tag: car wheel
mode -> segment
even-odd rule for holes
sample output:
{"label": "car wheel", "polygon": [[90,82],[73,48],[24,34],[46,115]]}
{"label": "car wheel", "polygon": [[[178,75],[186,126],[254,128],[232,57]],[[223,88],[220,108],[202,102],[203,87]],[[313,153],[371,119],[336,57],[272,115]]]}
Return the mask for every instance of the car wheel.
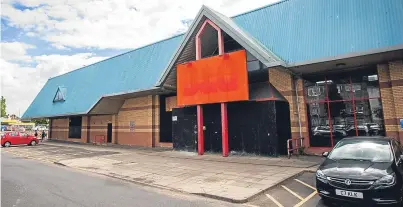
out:
{"label": "car wheel", "polygon": [[11,143],[7,141],[7,142],[4,143],[4,147],[10,147],[11,145]]}
{"label": "car wheel", "polygon": [[31,146],[35,146],[37,144],[36,141],[32,140],[30,144]]}

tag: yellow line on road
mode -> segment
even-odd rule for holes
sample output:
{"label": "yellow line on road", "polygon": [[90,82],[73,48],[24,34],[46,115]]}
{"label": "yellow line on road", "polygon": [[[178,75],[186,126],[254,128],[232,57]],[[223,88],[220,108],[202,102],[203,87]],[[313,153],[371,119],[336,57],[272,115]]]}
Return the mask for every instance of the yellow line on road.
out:
{"label": "yellow line on road", "polygon": [[274,198],[268,194],[266,194],[267,197],[279,207],[285,207],[280,203]]}
{"label": "yellow line on road", "polygon": [[302,200],[297,204],[293,207],[300,207],[301,206],[308,201],[317,194],[317,191],[316,190],[308,196]]}
{"label": "yellow line on road", "polygon": [[312,189],[316,191],[316,188],[300,180],[296,179],[293,179],[296,181]]}
{"label": "yellow line on road", "polygon": [[305,199],[299,195],[291,190],[285,186],[281,185],[283,188],[296,197],[301,200]]}

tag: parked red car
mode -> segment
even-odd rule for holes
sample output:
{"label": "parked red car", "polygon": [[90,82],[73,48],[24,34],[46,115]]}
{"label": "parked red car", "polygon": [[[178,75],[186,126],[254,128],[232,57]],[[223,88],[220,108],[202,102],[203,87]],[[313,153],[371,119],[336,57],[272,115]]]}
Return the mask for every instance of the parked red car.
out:
{"label": "parked red car", "polygon": [[35,146],[39,141],[35,136],[29,135],[25,133],[15,132],[6,132],[5,134],[1,136],[1,145],[4,147],[8,147],[12,145],[26,145]]}

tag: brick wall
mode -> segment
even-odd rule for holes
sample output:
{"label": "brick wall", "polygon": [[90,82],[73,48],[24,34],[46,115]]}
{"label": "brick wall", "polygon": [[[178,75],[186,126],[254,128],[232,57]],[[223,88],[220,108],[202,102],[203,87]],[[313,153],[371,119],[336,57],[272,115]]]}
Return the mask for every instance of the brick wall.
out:
{"label": "brick wall", "polygon": [[[306,146],[310,145],[309,144],[309,136],[307,126],[307,119],[306,106],[304,102],[303,83],[303,79],[298,79],[296,84],[297,84],[297,93],[295,88],[295,83],[293,75],[281,67],[275,67],[273,68],[269,68],[269,81],[285,98],[288,101],[290,109],[290,114],[291,128],[292,138],[296,138],[300,137],[300,126],[298,116],[298,106],[300,111],[299,115],[301,122],[301,126],[302,136],[306,138],[304,141]],[[296,92],[297,94],[298,91],[298,99]]]}
{"label": "brick wall", "polygon": [[[149,147],[155,146],[159,146],[159,101],[158,96],[153,96],[148,96],[129,99],[125,101],[118,114],[112,118],[113,123],[116,123],[114,129],[115,131],[113,139],[114,143],[126,145],[144,146]],[[130,121],[134,122],[134,128],[130,129]]]}
{"label": "brick wall", "polygon": [[403,98],[403,61],[401,60],[399,61],[390,62],[387,64],[380,64],[377,66],[381,93],[382,103],[383,108],[384,120],[386,131],[386,135],[392,137],[398,138],[403,143],[403,131],[400,126],[400,119],[403,119],[403,102],[401,101]]}
{"label": "brick wall", "polygon": [[[90,116],[89,119],[89,133],[86,132],[84,136],[84,133],[82,133],[82,138],[85,137],[89,136],[89,142],[92,143],[106,143],[107,141],[107,129],[108,123],[112,123],[112,116],[110,115],[103,115],[101,116]],[[84,118],[83,120],[83,129],[85,128],[84,125],[85,124],[86,127],[87,123],[88,122],[84,123]],[[87,140],[87,139],[88,138],[84,139]]]}
{"label": "brick wall", "polygon": [[[86,142],[86,137],[83,137],[83,133],[87,133],[82,131],[81,136],[82,134],[81,139],[69,138],[69,118],[55,118],[50,120],[52,123],[50,124],[51,128],[51,133],[50,133],[52,137],[49,137],[52,139],[68,141],[77,142]],[[83,117],[83,121],[84,123],[84,119]]]}
{"label": "brick wall", "polygon": [[68,132],[69,120],[66,118],[61,118],[59,119],[51,119],[52,124],[51,125],[51,139],[66,140],[67,142],[68,136]]}

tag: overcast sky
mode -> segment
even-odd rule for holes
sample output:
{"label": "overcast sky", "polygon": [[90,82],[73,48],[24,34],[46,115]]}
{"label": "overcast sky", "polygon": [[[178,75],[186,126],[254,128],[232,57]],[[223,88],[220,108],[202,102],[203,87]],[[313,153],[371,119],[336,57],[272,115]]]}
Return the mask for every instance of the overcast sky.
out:
{"label": "overcast sky", "polygon": [[11,114],[22,115],[46,82],[48,78],[56,76],[81,67],[119,54],[136,48],[186,31],[187,27],[203,4],[208,6],[228,16],[232,16],[241,13],[278,1],[277,0],[143,0],[1,0],[1,56],[0,60],[1,74],[1,94],[7,99],[7,113]]}

